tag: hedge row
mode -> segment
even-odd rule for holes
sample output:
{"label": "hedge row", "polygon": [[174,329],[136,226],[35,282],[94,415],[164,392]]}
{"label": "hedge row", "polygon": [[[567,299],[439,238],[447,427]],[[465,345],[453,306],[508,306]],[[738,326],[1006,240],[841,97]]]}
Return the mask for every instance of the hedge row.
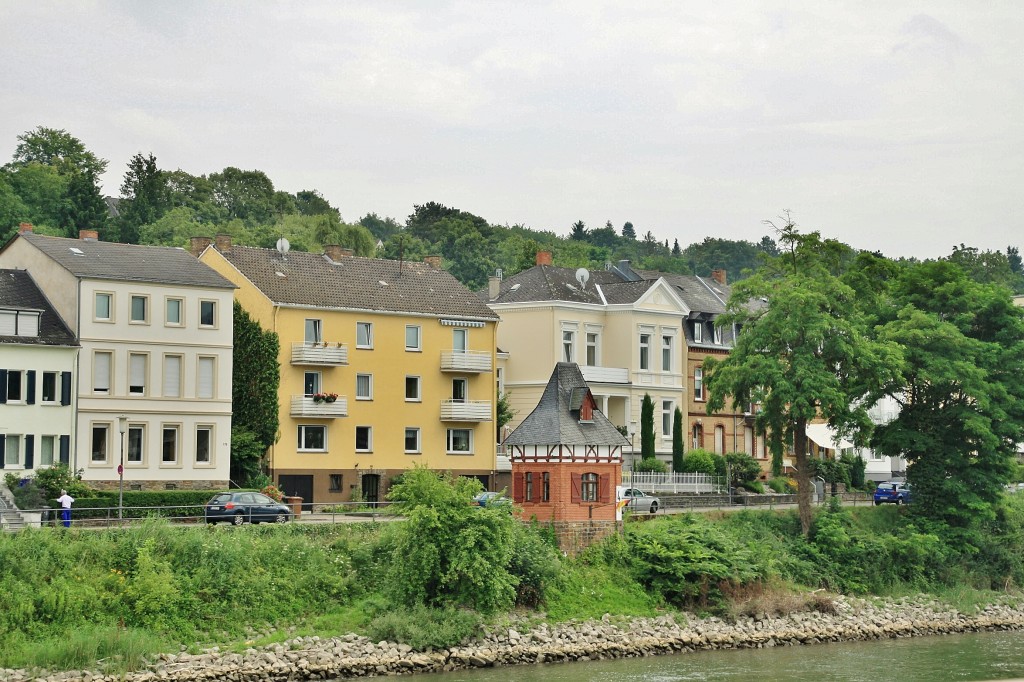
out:
{"label": "hedge row", "polygon": [[[123,496],[124,516],[129,518],[148,517],[166,517],[199,516],[203,514],[203,508],[215,491],[176,490],[178,491],[125,491]],[[103,518],[117,516],[118,495],[116,491],[93,491],[94,496],[76,498],[73,508],[75,518]],[[48,501],[50,507],[57,509],[61,506],[54,498]]]}

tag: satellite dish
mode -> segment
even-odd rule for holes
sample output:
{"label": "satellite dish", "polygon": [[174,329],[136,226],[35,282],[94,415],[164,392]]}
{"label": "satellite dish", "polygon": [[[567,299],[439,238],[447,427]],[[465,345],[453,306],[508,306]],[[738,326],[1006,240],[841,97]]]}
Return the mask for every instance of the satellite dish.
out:
{"label": "satellite dish", "polygon": [[290,249],[290,242],[285,238],[283,237],[276,241],[276,248],[283,256],[287,254]]}
{"label": "satellite dish", "polygon": [[585,268],[578,268],[575,274],[576,279],[580,284],[581,288],[585,288],[586,284],[590,277],[589,271]]}

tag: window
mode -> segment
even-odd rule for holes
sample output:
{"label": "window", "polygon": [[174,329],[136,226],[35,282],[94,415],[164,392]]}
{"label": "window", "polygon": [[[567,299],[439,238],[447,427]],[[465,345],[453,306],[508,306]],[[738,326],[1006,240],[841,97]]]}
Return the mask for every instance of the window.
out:
{"label": "window", "polygon": [[306,344],[322,343],[322,321],[319,319],[306,319],[305,323],[304,340]]}
{"label": "window", "polygon": [[744,426],[744,452],[752,456],[755,456],[755,449],[754,429],[750,426]]}
{"label": "window", "polygon": [[529,502],[533,500],[533,472],[526,472],[524,476],[525,492],[524,501]]}
{"label": "window", "polygon": [[56,437],[52,435],[44,435],[40,437],[40,449],[38,466],[52,466],[54,463],[54,457]]}
{"label": "window", "polygon": [[405,376],[405,401],[421,401],[421,378],[418,376]]}
{"label": "window", "polygon": [[704,401],[703,388],[703,378],[702,368],[694,368],[693,389],[694,400],[700,401]]}
{"label": "window", "polygon": [[195,462],[198,464],[209,464],[211,461],[212,439],[212,427],[208,426],[199,426],[196,430],[196,439]]}
{"label": "window", "polygon": [[326,427],[321,425],[300,425],[298,428],[298,450],[303,451],[326,451]]}
{"label": "window", "polygon": [[543,472],[542,477],[542,502],[550,502],[550,486],[551,482],[550,477],[550,472]]}
{"label": "window", "polygon": [[713,327],[713,340],[716,345],[722,345],[722,328],[717,325]]}
{"label": "window", "polygon": [[94,392],[99,393],[109,394],[111,382],[112,352],[106,351],[99,351],[94,354],[93,380]]}
{"label": "window", "polygon": [[694,339],[695,343],[703,343],[703,323],[698,321],[694,323],[693,329],[694,335]]}
{"label": "window", "polygon": [[58,400],[57,386],[58,372],[43,372],[42,376],[41,393],[41,402],[46,403],[56,403]]}
{"label": "window", "polygon": [[639,366],[640,370],[650,370],[650,346],[651,334],[640,334],[639,339]]}
{"label": "window", "polygon": [[405,347],[407,351],[414,350],[416,351],[421,350],[421,328],[417,325],[407,325],[405,333]]}
{"label": "window", "polygon": [[420,428],[406,428],[404,437],[405,443],[405,453],[418,453],[421,451],[420,438]]}
{"label": "window", "polygon": [[198,358],[198,369],[197,398],[204,399],[213,399],[215,390],[215,368],[216,358],[207,356]]}
{"label": "window", "polygon": [[598,502],[598,475],[595,473],[586,473],[581,476],[581,500],[584,502]]}
{"label": "window", "polygon": [[6,391],[6,398],[7,402],[19,402],[23,400],[23,372],[16,370],[7,370]]}
{"label": "window", "polygon": [[466,402],[467,398],[467,380],[464,378],[457,378],[452,380],[452,400],[455,402]]}
{"label": "window", "polygon": [[208,300],[202,300],[200,303],[200,316],[199,323],[201,327],[214,327],[216,324],[216,301]]}
{"label": "window", "polygon": [[102,425],[95,425],[92,427],[91,450],[91,461],[94,463],[102,463],[107,461],[107,457],[109,436],[109,425],[104,424]]}
{"label": "window", "polygon": [[182,326],[182,320],[183,300],[179,298],[167,298],[165,302],[165,323],[170,326]]}
{"label": "window", "polygon": [[373,394],[373,383],[371,374],[356,374],[356,400],[372,400]]}
{"label": "window", "polygon": [[568,330],[563,330],[562,335],[563,357],[563,362],[574,362],[574,352],[575,332]]}
{"label": "window", "polygon": [[127,437],[127,445],[126,458],[129,463],[136,463],[141,464],[144,460],[145,427],[141,424],[132,424],[128,426]]}
{"label": "window", "polygon": [[715,442],[714,443],[714,452],[717,454],[724,454],[725,442],[725,432],[724,427],[720,425],[716,425],[714,433]]}
{"label": "window", "polygon": [[321,372],[304,372],[304,396],[309,397],[321,392]]}
{"label": "window", "polygon": [[112,294],[108,293],[96,293],[95,298],[95,313],[94,318],[98,321],[112,321]]}
{"label": "window", "polygon": [[165,464],[173,464],[178,462],[179,442],[179,426],[164,426],[162,430],[162,462]]}
{"label": "window", "polygon": [[465,329],[453,329],[453,351],[456,353],[465,353],[468,347],[468,331]]}
{"label": "window", "polygon": [[148,297],[139,295],[133,295],[130,299],[130,322],[135,323],[144,323],[148,321]]}
{"label": "window", "polygon": [[586,335],[586,365],[591,366],[596,366],[599,364],[598,351],[598,334],[593,332],[588,332]]}
{"label": "window", "polygon": [[343,474],[329,474],[329,492],[339,492],[342,490]]}
{"label": "window", "polygon": [[672,425],[674,413],[674,403],[668,400],[662,401],[662,435],[667,438],[672,436]]}
{"label": "window", "polygon": [[692,448],[694,449],[703,448],[703,429],[701,424],[694,424],[692,428]]}
{"label": "window", "polygon": [[468,429],[447,429],[447,454],[471,454],[472,450],[472,430]]}
{"label": "window", "polygon": [[39,327],[40,313],[28,311],[0,310],[0,336],[11,336],[38,337],[39,333]]}
{"label": "window", "polygon": [[662,372],[671,372],[673,367],[673,355],[674,337],[670,335],[662,335]]}
{"label": "window", "polygon": [[181,377],[182,357],[178,355],[164,355],[164,374],[163,393],[164,397],[172,397],[177,398],[181,396]]}
{"label": "window", "polygon": [[373,325],[369,322],[357,322],[357,335],[356,348],[373,348]]}
{"label": "window", "polygon": [[143,354],[129,353],[129,395],[145,395],[145,389],[147,370],[147,356]]}
{"label": "window", "polygon": [[4,454],[4,462],[5,466],[21,466],[21,435],[7,434],[5,439]]}
{"label": "window", "polygon": [[358,452],[370,452],[372,449],[372,427],[368,426],[355,426],[355,450]]}

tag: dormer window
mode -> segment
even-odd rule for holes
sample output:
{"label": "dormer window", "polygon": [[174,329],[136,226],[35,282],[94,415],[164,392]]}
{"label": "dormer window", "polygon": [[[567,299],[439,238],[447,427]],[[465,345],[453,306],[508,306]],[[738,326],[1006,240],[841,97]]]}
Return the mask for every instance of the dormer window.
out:
{"label": "dormer window", "polygon": [[38,337],[39,329],[40,313],[35,311],[11,310],[0,310],[0,336]]}
{"label": "dormer window", "polygon": [[715,345],[722,345],[722,328],[716,325],[713,328],[713,337]]}
{"label": "dormer window", "polygon": [[699,321],[695,321],[693,326],[694,342],[697,343],[703,343],[703,323]]}

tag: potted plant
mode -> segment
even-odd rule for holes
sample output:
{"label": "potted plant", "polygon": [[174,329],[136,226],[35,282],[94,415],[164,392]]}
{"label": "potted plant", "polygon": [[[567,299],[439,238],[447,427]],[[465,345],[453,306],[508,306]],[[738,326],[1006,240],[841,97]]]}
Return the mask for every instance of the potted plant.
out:
{"label": "potted plant", "polygon": [[338,393],[325,393],[324,398],[325,402],[330,403],[334,403],[338,398]]}
{"label": "potted plant", "polygon": [[327,393],[318,392],[313,394],[312,398],[314,403],[319,404],[325,402],[327,399]]}

